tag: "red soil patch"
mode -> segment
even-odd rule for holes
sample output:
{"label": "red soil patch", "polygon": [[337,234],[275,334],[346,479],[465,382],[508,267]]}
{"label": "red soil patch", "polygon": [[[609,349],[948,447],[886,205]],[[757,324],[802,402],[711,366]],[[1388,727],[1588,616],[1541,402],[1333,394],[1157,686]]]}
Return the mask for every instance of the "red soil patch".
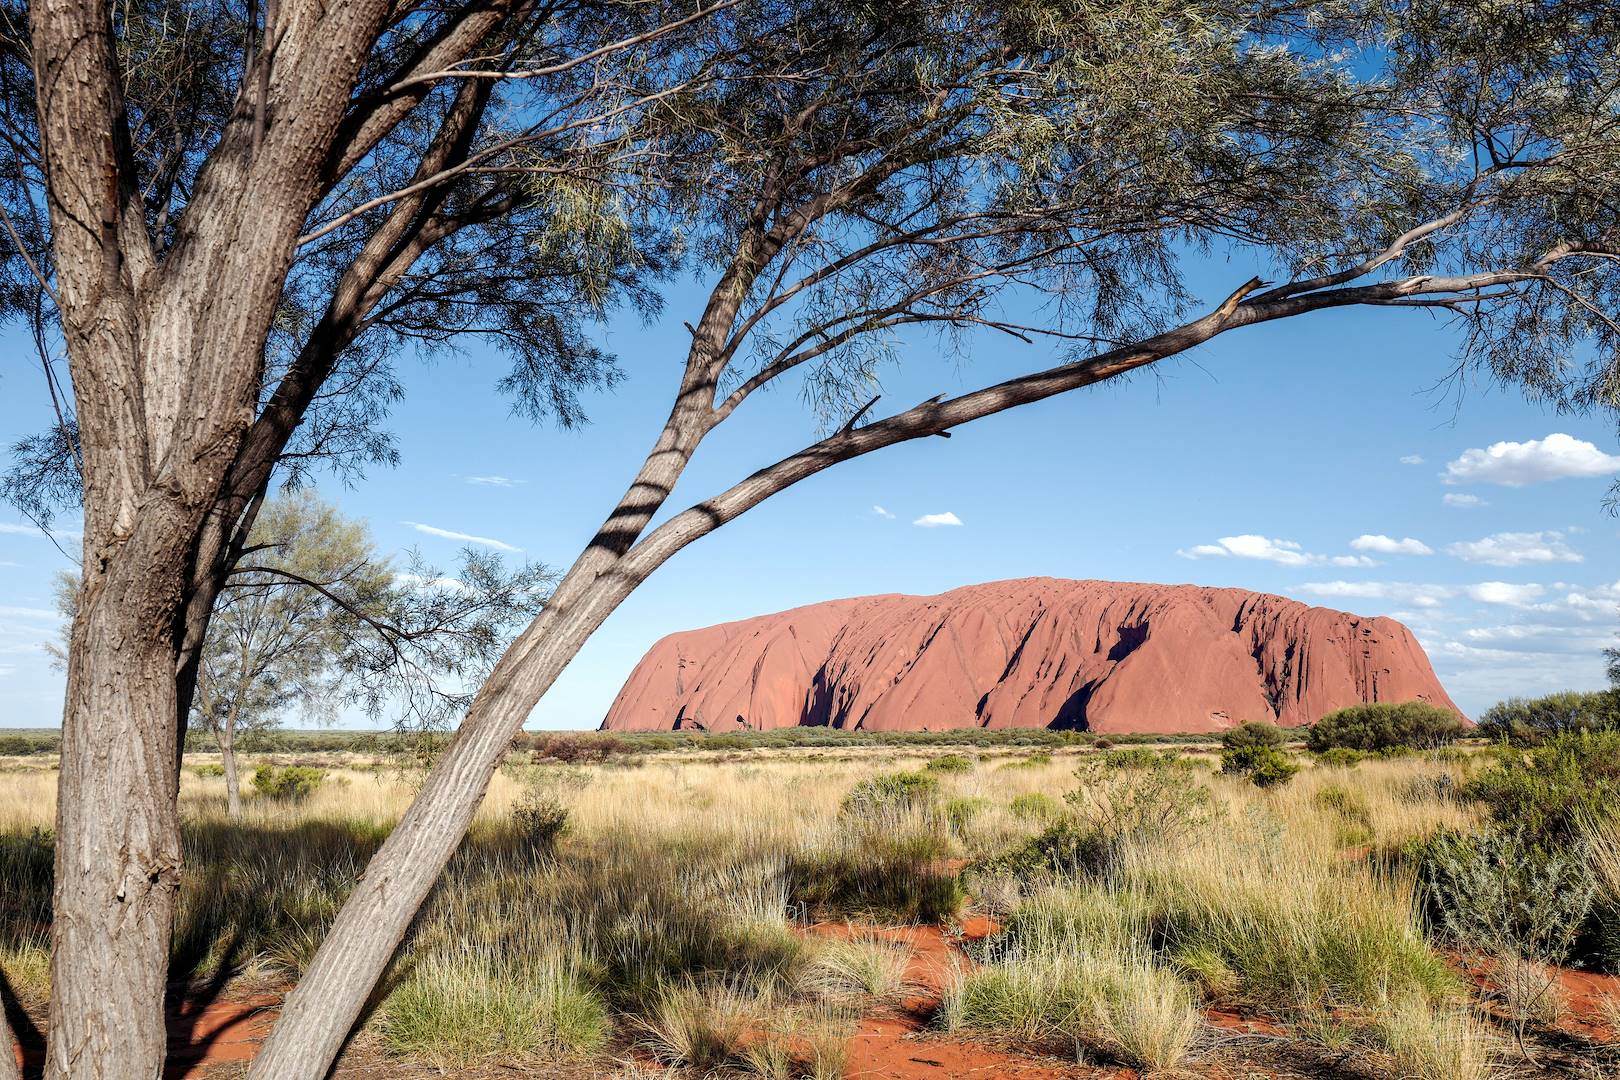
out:
{"label": "red soil patch", "polygon": [[[216,1066],[251,1061],[259,1046],[268,1035],[273,1022],[273,1010],[280,1006],[280,998],[273,996],[258,996],[241,1000],[219,1001],[200,1007],[186,1002],[168,1012],[168,1046],[164,1080],[188,1080],[204,1076]],[[44,1047],[31,1040],[16,1051],[27,1076],[44,1065]]]}
{"label": "red soil patch", "polygon": [[[1565,1019],[1559,1026],[1590,1039],[1600,1042],[1620,1041],[1620,1031],[1613,1026],[1615,1014],[1620,1013],[1620,976],[1598,974],[1560,968],[1559,975],[1567,1010]],[[1605,1002],[1609,1007],[1606,1015]]]}
{"label": "red soil patch", "polygon": [[953,936],[937,926],[910,926],[885,928],[842,922],[817,923],[807,928],[810,934],[836,938],[865,937],[895,942],[911,950],[904,977],[914,992],[895,1009],[867,1015],[849,1044],[847,1076],[852,1080],[934,1080],[947,1077],[1009,1078],[1013,1080],[1067,1080],[1083,1076],[1090,1080],[1135,1077],[1133,1070],[1097,1070],[1016,1053],[962,1039],[924,1034],[953,974],[973,965],[957,946],[959,940],[979,940],[999,931],[999,925],[983,916],[967,918]]}

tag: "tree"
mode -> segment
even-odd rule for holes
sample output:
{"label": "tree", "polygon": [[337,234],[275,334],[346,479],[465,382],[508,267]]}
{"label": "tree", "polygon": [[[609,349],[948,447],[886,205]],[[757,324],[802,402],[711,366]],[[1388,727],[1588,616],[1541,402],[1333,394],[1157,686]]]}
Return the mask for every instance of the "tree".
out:
{"label": "tree", "polygon": [[[388,360],[402,346],[482,333],[514,355],[506,385],[525,411],[577,418],[581,393],[617,371],[580,328],[619,301],[650,310],[658,274],[685,264],[713,283],[688,327],[682,381],[645,463],[538,615],[490,672],[410,809],[369,866],[254,1065],[255,1078],[324,1075],[419,906],[465,831],[512,734],[583,643],[635,587],[677,551],[780,491],[842,461],[1135,371],[1243,327],[1345,308],[1418,310],[1457,321],[1460,360],[1569,409],[1614,405],[1620,281],[1617,11],[1594,0],[1482,8],[1456,0],[1288,2],[913,1],[887,9],[803,0],[725,0],[711,7],[465,0],[430,8],[365,0],[202,9],[179,1],[40,0],[2,55],[11,306],[35,331],[47,373],[57,327],[71,374],[50,432],[23,444],[7,491],[30,507],[83,490],[85,587],[70,652],[58,831],[50,1075],[155,1075],[162,1052],[160,993],[178,863],[174,776],[209,620],[275,473],[389,460],[377,423],[400,388]],[[759,390],[793,380],[805,387],[823,436],[653,526],[698,445]],[[878,411],[878,379],[903,327],[935,328],[960,348],[978,331],[1068,347],[1060,362],[971,392]],[[1203,304],[1181,285],[1181,258],[1214,247],[1260,272]]]}
{"label": "tree", "polygon": [[[540,610],[551,580],[544,566],[528,565],[508,573],[498,556],[465,551],[459,573],[448,577],[413,555],[409,571],[401,572],[377,552],[365,524],[349,519],[308,491],[297,491],[270,498],[256,520],[246,549],[252,561],[234,568],[211,617],[192,705],[192,720],[212,734],[221,754],[230,817],[241,816],[240,783],[236,753],[238,735],[275,727],[291,709],[317,719],[329,719],[344,705],[357,705],[374,717],[393,712],[395,723],[412,727],[436,727],[466,705],[470,691],[519,625]],[[76,614],[79,578],[65,573],[58,576],[57,604],[70,625]],[[49,649],[65,665],[66,645]]]}

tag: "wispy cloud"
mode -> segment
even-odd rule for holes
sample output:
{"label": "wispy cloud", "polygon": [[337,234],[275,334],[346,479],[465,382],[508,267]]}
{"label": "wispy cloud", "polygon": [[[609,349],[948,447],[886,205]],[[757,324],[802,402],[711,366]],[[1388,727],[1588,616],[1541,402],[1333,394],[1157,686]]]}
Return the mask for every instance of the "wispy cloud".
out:
{"label": "wispy cloud", "polygon": [[[27,524],[0,522],[0,535],[15,535],[42,538],[47,536],[46,532],[31,524]],[[78,529],[52,528],[51,535],[70,537],[78,537],[82,535]]]}
{"label": "wispy cloud", "polygon": [[1328,565],[1351,567],[1369,567],[1378,565],[1377,561],[1365,556],[1348,555],[1330,556],[1306,552],[1300,544],[1292,540],[1269,538],[1254,533],[1219,538],[1214,544],[1201,544],[1176,551],[1177,556],[1190,559],[1217,558],[1237,558],[1265,561],[1285,566]]}
{"label": "wispy cloud", "polygon": [[35,619],[54,621],[60,621],[62,617],[61,613],[50,609],[13,606],[0,606],[0,617]]}
{"label": "wispy cloud", "polygon": [[509,488],[523,484],[525,481],[497,475],[487,476],[469,476],[465,478],[466,482],[473,485]]}
{"label": "wispy cloud", "polygon": [[872,505],[872,512],[877,516],[886,519],[893,520],[896,515],[881,505]]}
{"label": "wispy cloud", "polygon": [[1382,534],[1364,534],[1350,541],[1349,546],[1355,550],[1390,555],[1409,555],[1424,556],[1433,554],[1433,549],[1419,540],[1409,537],[1398,540]]}
{"label": "wispy cloud", "polygon": [[1578,563],[1584,561],[1584,557],[1564,542],[1565,533],[1557,530],[1532,532],[1502,532],[1473,541],[1453,543],[1447,547],[1447,553],[1466,561],[1507,567],[1531,564],[1560,563]]}
{"label": "wispy cloud", "polygon": [[926,514],[914,520],[913,525],[925,528],[932,528],[948,526],[963,526],[964,522],[953,512],[948,512]]}
{"label": "wispy cloud", "polygon": [[1444,505],[1456,508],[1475,508],[1490,505],[1477,495],[1456,493],[1446,493],[1442,499]]}
{"label": "wispy cloud", "polygon": [[1399,459],[1400,463],[1405,465],[1414,466],[1423,464],[1425,460],[1422,456],[1414,454],[1403,456]]}
{"label": "wispy cloud", "polygon": [[405,521],[401,523],[423,534],[497,549],[510,552],[517,552],[523,550],[500,540],[446,529],[411,521]]}
{"label": "wispy cloud", "polygon": [[1446,483],[1490,483],[1514,487],[1564,478],[1605,476],[1620,472],[1620,455],[1607,454],[1590,442],[1562,433],[1553,433],[1542,439],[1523,442],[1500,441],[1482,449],[1469,449],[1447,465],[1442,477]]}

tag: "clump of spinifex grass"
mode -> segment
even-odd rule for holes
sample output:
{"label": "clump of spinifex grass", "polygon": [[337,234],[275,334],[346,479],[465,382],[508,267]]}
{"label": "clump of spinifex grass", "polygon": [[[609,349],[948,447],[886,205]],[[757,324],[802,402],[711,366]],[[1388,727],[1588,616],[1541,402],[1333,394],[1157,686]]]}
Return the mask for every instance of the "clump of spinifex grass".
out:
{"label": "clump of spinifex grass", "polygon": [[904,991],[908,949],[877,937],[854,937],[827,941],[818,947],[799,980],[799,985],[805,989],[835,999],[865,995],[881,1000],[897,998]]}

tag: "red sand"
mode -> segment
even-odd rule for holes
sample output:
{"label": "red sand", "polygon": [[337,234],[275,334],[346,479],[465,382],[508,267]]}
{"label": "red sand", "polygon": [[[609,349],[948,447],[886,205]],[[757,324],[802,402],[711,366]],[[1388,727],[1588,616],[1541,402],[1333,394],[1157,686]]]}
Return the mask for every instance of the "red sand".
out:
{"label": "red sand", "polygon": [[[168,1058],[164,1072],[164,1080],[185,1080],[202,1077],[217,1065],[249,1062],[269,1033],[281,998],[265,995],[241,1000],[219,1001],[200,1008],[185,1004],[170,1012],[168,1018]],[[43,1048],[31,1044],[19,1051],[19,1061],[26,1067],[37,1068],[43,1065]]]}
{"label": "red sand", "polygon": [[602,726],[610,730],[767,729],[804,725],[883,730],[1085,726],[1097,732],[1208,732],[1259,719],[1297,726],[1350,703],[1420,699],[1455,710],[1418,642],[1402,624],[1387,618],[1364,618],[1275,596],[1233,589],[1033,578],[970,586],[932,597],[888,595],[834,601],[668,636],[652,646],[623,687]]}

